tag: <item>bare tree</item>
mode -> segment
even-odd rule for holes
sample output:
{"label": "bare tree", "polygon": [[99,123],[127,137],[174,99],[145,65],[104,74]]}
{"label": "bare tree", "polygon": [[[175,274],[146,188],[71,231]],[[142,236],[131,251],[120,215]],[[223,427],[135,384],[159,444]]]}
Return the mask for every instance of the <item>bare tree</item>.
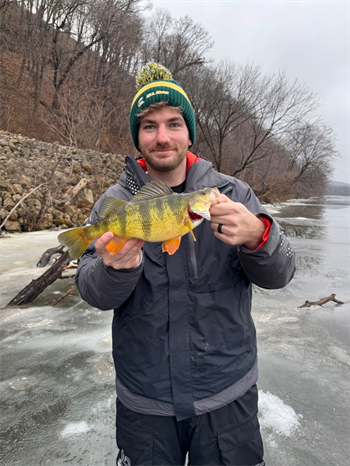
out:
{"label": "bare tree", "polygon": [[213,47],[213,41],[208,32],[203,26],[194,22],[194,20],[187,15],[178,19],[172,18],[168,10],[161,9],[157,9],[150,20],[146,23],[144,31],[144,38],[142,48],[142,62],[155,61],[170,69],[175,78],[179,78],[191,67],[209,62],[205,55]]}
{"label": "bare tree", "polygon": [[47,121],[45,122],[63,144],[83,148],[98,150],[102,150],[103,140],[109,131],[109,127],[111,118],[116,111],[116,108],[110,104],[108,97],[103,97],[98,91],[86,90],[84,94],[68,91],[64,93],[60,101],[60,112],[53,112],[53,123]]}
{"label": "bare tree", "polygon": [[238,66],[228,60],[217,65],[207,66],[200,69],[193,70],[188,77],[189,82],[187,83],[189,96],[194,107],[200,133],[209,151],[209,155],[218,170],[222,170],[223,166],[228,155],[225,151],[225,142],[242,125],[250,119],[262,98],[263,82],[260,77],[260,69],[251,65]]}
{"label": "bare tree", "polygon": [[273,139],[274,144],[284,145],[284,140],[286,135],[295,131],[304,122],[314,119],[315,112],[318,107],[318,98],[309,88],[306,84],[300,83],[296,80],[292,82],[286,77],[285,73],[281,73],[276,76],[271,76],[263,80],[262,87],[261,99],[247,122],[248,126],[244,138],[245,143],[241,145],[241,149],[238,155],[237,165],[232,174],[235,176],[243,172],[253,164],[265,158],[269,157],[274,146],[267,142]]}
{"label": "bare tree", "polygon": [[295,173],[294,183],[304,182],[309,184],[322,183],[324,180],[320,177],[320,173],[324,173],[328,175],[332,174],[331,163],[332,159],[337,155],[335,148],[333,132],[331,128],[324,126],[319,126],[307,124],[288,134],[286,140],[286,145],[290,153],[289,169]]}
{"label": "bare tree", "polygon": [[[60,42],[61,34],[58,34],[53,51],[54,73],[54,81],[55,93],[52,105],[54,109],[58,109],[58,97],[63,86],[73,67],[85,54],[108,37],[111,37],[112,32],[123,26],[124,17],[123,13],[135,14],[139,11],[141,0],[86,0],[76,9],[70,21],[68,21],[69,27],[69,38],[74,40],[66,40],[63,48]],[[70,0],[74,2],[78,0]]]}
{"label": "bare tree", "polygon": [[0,9],[3,9],[7,7],[12,3],[14,2],[11,0],[1,0],[0,3]]}

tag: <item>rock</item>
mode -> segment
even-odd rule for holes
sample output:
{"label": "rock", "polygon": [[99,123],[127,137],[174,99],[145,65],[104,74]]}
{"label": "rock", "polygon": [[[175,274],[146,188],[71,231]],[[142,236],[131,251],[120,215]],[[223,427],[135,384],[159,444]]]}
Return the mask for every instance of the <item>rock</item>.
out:
{"label": "rock", "polygon": [[7,189],[8,187],[8,183],[7,181],[0,178],[0,189]]}
{"label": "rock", "polygon": [[30,187],[32,185],[32,181],[31,180],[28,176],[22,175],[21,178],[21,186]]}
{"label": "rock", "polygon": [[83,162],[81,165],[84,170],[88,173],[91,174],[92,172],[92,168],[91,164],[87,162]]}
{"label": "rock", "polygon": [[21,200],[23,196],[20,195],[20,194],[16,194],[12,196],[14,202],[17,203]]}
{"label": "rock", "polygon": [[51,228],[52,223],[53,219],[53,215],[51,214],[46,214],[43,219],[41,223],[37,226],[41,229],[47,229]]}
{"label": "rock", "polygon": [[82,225],[83,225],[85,221],[87,218],[87,216],[82,213],[81,212],[78,216],[79,224]]}
{"label": "rock", "polygon": [[17,221],[13,221],[7,220],[4,226],[4,227],[7,231],[12,232],[21,232],[21,226],[19,222]]}
{"label": "rock", "polygon": [[71,218],[75,215],[76,211],[71,205],[67,205],[64,210],[67,215]]}
{"label": "rock", "polygon": [[78,173],[80,174],[82,169],[80,164],[76,162],[74,163],[73,164],[73,171],[74,173]]}
{"label": "rock", "polygon": [[35,198],[32,200],[32,204],[38,209],[40,209],[42,204],[41,203],[39,199]]}
{"label": "rock", "polygon": [[7,197],[4,201],[3,206],[8,209],[11,210],[15,205],[16,204],[12,198],[13,197]]}
{"label": "rock", "polygon": [[0,211],[0,216],[1,220],[5,219],[9,213],[9,211],[4,208],[1,208]]}
{"label": "rock", "polygon": [[[117,181],[124,167],[124,156],[111,153],[107,154],[92,150],[85,150],[61,146],[57,143],[51,144],[0,130],[0,218],[5,219],[15,204],[43,181],[49,180],[51,173],[50,169],[57,168],[52,179],[41,191],[41,196],[37,190],[22,202],[13,213],[8,221],[23,224],[25,230],[36,220],[42,204],[44,217],[38,228],[53,228],[64,225],[69,228],[73,224],[78,226],[82,225],[89,215],[94,202],[94,195],[99,196],[111,185]],[[69,205],[64,212],[57,213],[50,204],[64,196],[71,186],[77,186],[82,176],[88,178],[88,184],[76,197],[72,202],[78,205]],[[56,160],[60,162],[56,168]]]}
{"label": "rock", "polygon": [[79,192],[75,198],[76,202],[76,206],[79,208],[87,208],[91,209],[94,204],[93,193],[91,189],[85,188]]}

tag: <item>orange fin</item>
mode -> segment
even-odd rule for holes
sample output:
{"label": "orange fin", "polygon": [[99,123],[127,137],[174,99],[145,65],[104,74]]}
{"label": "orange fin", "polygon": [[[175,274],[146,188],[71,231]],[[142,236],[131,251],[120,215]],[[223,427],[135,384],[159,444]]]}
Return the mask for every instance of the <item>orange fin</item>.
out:
{"label": "orange fin", "polygon": [[194,235],[191,223],[189,219],[187,218],[185,222],[185,225],[188,227],[189,231],[191,234],[195,242],[196,240],[196,239]]}
{"label": "orange fin", "polygon": [[127,240],[118,237],[114,237],[112,240],[107,243],[106,247],[108,251],[112,254],[115,254],[123,247]]}
{"label": "orange fin", "polygon": [[181,237],[177,237],[177,238],[170,239],[163,242],[162,245],[162,250],[163,252],[167,251],[170,255],[174,254],[178,249],[180,245],[181,239]]}

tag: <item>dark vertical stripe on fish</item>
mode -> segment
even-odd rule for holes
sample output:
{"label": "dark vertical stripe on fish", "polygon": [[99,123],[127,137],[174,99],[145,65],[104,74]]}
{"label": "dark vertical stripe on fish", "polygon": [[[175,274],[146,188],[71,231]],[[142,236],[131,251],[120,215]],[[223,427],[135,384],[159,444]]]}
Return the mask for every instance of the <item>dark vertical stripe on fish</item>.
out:
{"label": "dark vertical stripe on fish", "polygon": [[141,210],[142,224],[142,230],[145,238],[149,239],[151,235],[151,227],[152,211],[155,207],[155,203],[154,200],[152,200],[148,202],[144,202]]}

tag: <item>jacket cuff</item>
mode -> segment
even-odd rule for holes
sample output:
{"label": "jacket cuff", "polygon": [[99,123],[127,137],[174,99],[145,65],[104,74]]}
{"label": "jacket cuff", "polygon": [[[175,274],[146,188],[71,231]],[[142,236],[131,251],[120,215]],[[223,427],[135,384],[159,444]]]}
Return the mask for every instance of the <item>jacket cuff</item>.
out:
{"label": "jacket cuff", "polygon": [[[113,277],[117,278],[117,275],[122,274],[128,274],[133,275],[131,274],[136,274],[142,269],[143,263],[143,253],[141,249],[139,256],[139,262],[137,266],[137,267],[125,269],[114,269],[114,268],[110,266],[106,266],[103,261],[102,258],[98,257],[98,260],[99,258],[103,269],[107,272],[110,277],[113,278]],[[92,270],[93,272],[94,264],[93,266]]]}
{"label": "jacket cuff", "polygon": [[278,245],[280,240],[281,228],[277,223],[270,215],[263,213],[256,214],[257,218],[263,218],[270,222],[270,232],[267,240],[259,245],[259,247],[254,250],[250,250],[243,245],[239,246],[239,251],[246,254],[250,254],[259,253],[263,252],[270,256],[271,256],[276,249]]}

